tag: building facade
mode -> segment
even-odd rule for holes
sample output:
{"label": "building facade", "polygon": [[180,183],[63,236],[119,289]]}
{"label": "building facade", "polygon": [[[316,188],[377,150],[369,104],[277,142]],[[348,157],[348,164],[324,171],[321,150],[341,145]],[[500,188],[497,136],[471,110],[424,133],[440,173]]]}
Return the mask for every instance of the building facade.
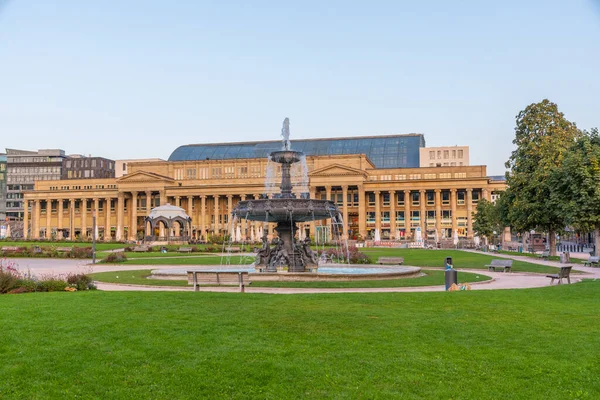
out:
{"label": "building facade", "polygon": [[7,158],[5,154],[0,154],[0,221],[6,221],[6,193],[7,163]]}
{"label": "building facade", "polygon": [[[118,178],[35,182],[35,189],[26,193],[25,201],[31,205],[31,212],[25,214],[26,235],[33,238],[89,237],[92,233],[93,216],[97,222],[98,237],[105,240],[138,240],[147,236],[161,236],[159,232],[152,232],[144,219],[154,207],[168,203],[182,207],[192,219],[192,238],[205,240],[212,236],[240,232],[243,240],[257,239],[259,230],[274,235],[273,225],[243,220],[230,221],[231,212],[238,201],[269,197],[279,188],[268,185],[269,178],[277,181],[279,171],[265,158],[242,157],[230,158],[178,160],[172,154],[171,161],[132,162],[128,164],[128,174]],[[478,201],[483,198],[490,200],[495,192],[504,190],[505,182],[487,178],[485,166],[387,168],[377,167],[366,154],[334,154],[330,155],[307,155],[305,169],[308,180],[304,185],[296,187],[297,196],[304,194],[315,199],[330,199],[339,205],[344,226],[332,227],[330,220],[305,223],[300,227],[320,242],[328,240],[334,229],[351,239],[366,239],[378,233],[382,239],[414,240],[417,229],[427,238],[473,237],[472,216]],[[179,230],[174,235],[184,234]]]}
{"label": "building facade", "polygon": [[443,147],[426,147],[420,148],[420,160],[419,167],[437,167],[460,166],[469,166],[469,146],[447,146]]}
{"label": "building facade", "polygon": [[62,164],[61,179],[81,179],[96,178],[100,179],[105,178],[115,178],[115,161],[100,157],[87,157],[80,155],[69,155],[68,158],[64,159]]}
{"label": "building facade", "polygon": [[23,192],[34,190],[34,181],[53,181],[61,179],[62,162],[65,157],[64,151],[57,149],[46,149],[35,151],[30,151],[11,149],[6,149],[7,165],[6,186],[6,215],[8,220],[15,221],[21,220],[24,214]]}
{"label": "building facade", "polygon": [[120,178],[128,173],[128,166],[130,163],[143,162],[147,162],[164,161],[163,159],[157,158],[148,158],[146,159],[127,159],[115,160],[115,173],[114,178]]}

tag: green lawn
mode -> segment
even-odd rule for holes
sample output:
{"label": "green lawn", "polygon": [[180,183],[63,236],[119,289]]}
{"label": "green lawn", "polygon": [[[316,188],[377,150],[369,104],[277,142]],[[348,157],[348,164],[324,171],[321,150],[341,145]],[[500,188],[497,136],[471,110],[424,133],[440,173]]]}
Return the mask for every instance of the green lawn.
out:
{"label": "green lawn", "polygon": [[[452,257],[454,267],[460,269],[486,269],[485,265],[490,264],[491,260],[499,257],[457,250],[436,250],[412,249],[373,248],[359,249],[366,254],[375,262],[379,256],[397,256],[404,257],[404,264],[408,265],[426,267],[444,267],[444,260],[447,256]],[[514,260],[512,271],[515,272],[557,273],[558,268],[552,267]]]}
{"label": "green lawn", "polygon": [[[128,259],[139,258],[172,258],[195,257],[210,256],[215,257],[215,253],[203,253],[199,252],[191,253],[183,253],[169,252],[165,253],[157,252],[123,252]],[[105,251],[97,252],[98,257],[104,257],[111,253]]]}
{"label": "green lawn", "polygon": [[[404,287],[444,285],[444,271],[436,270],[424,270],[425,276],[414,278],[382,280],[366,280],[347,282],[252,282],[251,287],[271,287],[294,288],[349,288]],[[147,279],[151,274],[151,270],[147,270],[116,271],[96,273],[92,274],[94,280],[110,283],[162,286],[189,286],[186,280],[171,280]],[[491,277],[479,274],[460,272],[458,275],[459,279],[459,283],[476,282],[488,280]]]}
{"label": "green lawn", "polygon": [[0,338],[0,399],[94,398],[127,399],[149,398],[272,399],[392,399],[600,399],[600,281],[586,281],[580,284],[552,286],[538,289],[426,293],[271,295],[231,293],[106,292],[44,293],[0,296],[0,319],[3,323]]}
{"label": "green lawn", "polygon": [[232,256],[229,258],[225,256],[205,255],[190,256],[186,255],[178,258],[164,258],[166,257],[148,258],[145,257],[128,259],[127,261],[117,264],[120,265],[199,265],[211,265],[230,264],[234,265],[241,264],[250,264],[254,261],[254,257],[248,257]]}

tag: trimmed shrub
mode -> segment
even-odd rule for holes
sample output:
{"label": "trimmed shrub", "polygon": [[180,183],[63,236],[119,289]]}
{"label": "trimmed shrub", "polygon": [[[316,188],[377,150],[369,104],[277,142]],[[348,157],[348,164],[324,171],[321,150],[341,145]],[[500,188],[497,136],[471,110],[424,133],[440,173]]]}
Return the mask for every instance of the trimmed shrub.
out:
{"label": "trimmed shrub", "polygon": [[352,245],[353,246],[348,246],[348,252],[345,246],[338,248],[332,248],[328,249],[325,253],[328,257],[331,257],[337,261],[337,262],[344,263],[348,262],[352,264],[368,264],[372,263],[366,254],[359,251],[357,247]]}
{"label": "trimmed shrub", "polygon": [[109,254],[105,257],[105,258],[101,260],[101,262],[106,263],[118,263],[126,261],[127,259],[126,255],[122,252],[114,252]]}
{"label": "trimmed shrub", "polygon": [[37,286],[38,291],[45,292],[64,291],[67,286],[67,282],[63,281],[64,280],[53,278],[40,281]]}
{"label": "trimmed shrub", "polygon": [[88,290],[95,290],[96,288],[91,277],[88,275],[80,273],[81,274],[69,274],[67,277],[67,283],[71,286],[75,288],[79,291]]}

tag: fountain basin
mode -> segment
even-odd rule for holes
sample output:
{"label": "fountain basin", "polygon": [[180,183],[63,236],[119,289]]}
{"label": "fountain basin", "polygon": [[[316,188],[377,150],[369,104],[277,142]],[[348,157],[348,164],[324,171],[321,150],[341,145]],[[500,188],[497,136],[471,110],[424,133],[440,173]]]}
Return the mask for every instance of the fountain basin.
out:
{"label": "fountain basin", "polygon": [[177,280],[188,279],[188,283],[192,283],[191,277],[188,276],[188,271],[225,272],[248,272],[248,278],[250,282],[255,281],[343,281],[366,280],[380,280],[404,278],[412,278],[422,276],[421,268],[409,266],[387,267],[376,265],[352,264],[326,264],[321,266],[320,265],[317,273],[311,273],[307,272],[297,273],[290,272],[282,273],[270,273],[266,272],[256,273],[253,265],[244,265],[214,266],[207,268],[163,269],[152,270],[152,274],[149,279],[156,279]]}
{"label": "fountain basin", "polygon": [[277,198],[273,199],[247,200],[238,202],[233,211],[233,216],[254,221],[271,222],[308,222],[318,220],[329,219],[338,214],[340,209],[332,202],[327,200],[285,198]]}

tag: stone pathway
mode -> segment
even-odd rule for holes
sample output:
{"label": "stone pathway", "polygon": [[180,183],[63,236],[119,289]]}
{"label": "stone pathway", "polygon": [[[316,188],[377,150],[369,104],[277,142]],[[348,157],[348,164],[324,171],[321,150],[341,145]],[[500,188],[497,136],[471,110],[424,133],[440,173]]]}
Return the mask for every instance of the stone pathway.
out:
{"label": "stone pathway", "polygon": [[[98,264],[94,265],[86,264],[87,260],[22,258],[24,259],[9,259],[16,262],[21,270],[25,271],[29,270],[36,274],[51,274],[56,275],[81,272],[89,273],[94,272],[119,271],[146,269],[181,269],[183,265],[112,265]],[[472,290],[520,289],[550,286],[550,279],[543,274],[514,272],[510,273],[492,272],[482,269],[462,269],[458,268],[460,282],[460,272],[478,273],[492,277],[491,281],[471,283]],[[263,288],[246,286],[245,291],[249,293],[294,294],[325,293],[362,293],[385,292],[429,292],[444,291],[444,285],[436,286],[405,287],[393,288],[354,288],[332,289],[302,288]],[[192,291],[191,287],[150,286],[113,284],[114,283],[98,283],[99,290],[115,291]],[[600,268],[585,267],[581,264],[567,264],[573,266],[573,271],[581,271],[583,273],[571,275],[571,282],[576,283],[585,278],[600,279]],[[506,258],[555,267],[560,267],[565,265],[558,262],[535,259],[523,256],[500,254],[494,254],[494,257]],[[239,292],[238,287],[201,287],[199,291],[224,292]],[[211,264],[204,266],[193,266],[197,268],[215,269]]]}

